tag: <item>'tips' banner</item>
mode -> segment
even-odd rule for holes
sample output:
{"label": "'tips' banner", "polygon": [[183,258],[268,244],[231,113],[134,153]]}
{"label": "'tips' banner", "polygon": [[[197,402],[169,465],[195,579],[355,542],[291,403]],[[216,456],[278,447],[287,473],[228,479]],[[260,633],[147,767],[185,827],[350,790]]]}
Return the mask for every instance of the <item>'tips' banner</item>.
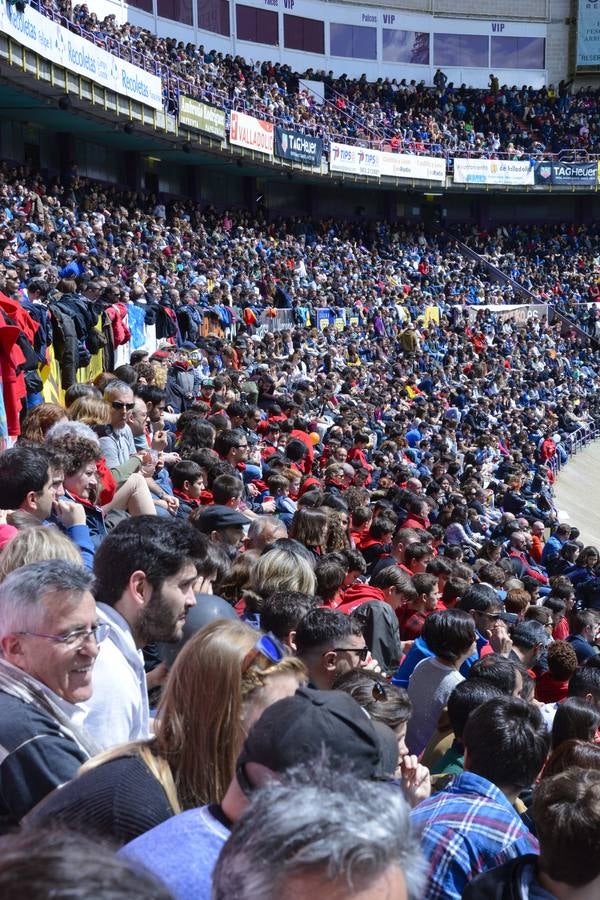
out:
{"label": "'tips' banner", "polygon": [[129,98],[140,102],[157,110],[162,110],[162,85],[159,77],[117,57],[82,37],[70,31],[27,5],[22,13],[18,12],[15,6],[0,3],[0,30],[24,46],[36,52],[50,62],[91,80]]}
{"label": "'tips' banner", "polygon": [[598,163],[594,161],[581,163],[559,163],[545,162],[539,163],[536,167],[535,181],[539,184],[572,185],[596,185],[598,181]]}
{"label": "'tips' banner", "polygon": [[330,144],[330,154],[329,165],[330,171],[334,171],[370,177],[379,177],[381,173],[380,159],[381,153],[377,150],[334,143]]}
{"label": "'tips' banner", "polygon": [[322,157],[323,143],[322,139],[286,129],[280,126],[275,127],[275,154],[281,158],[316,167],[320,166]]}

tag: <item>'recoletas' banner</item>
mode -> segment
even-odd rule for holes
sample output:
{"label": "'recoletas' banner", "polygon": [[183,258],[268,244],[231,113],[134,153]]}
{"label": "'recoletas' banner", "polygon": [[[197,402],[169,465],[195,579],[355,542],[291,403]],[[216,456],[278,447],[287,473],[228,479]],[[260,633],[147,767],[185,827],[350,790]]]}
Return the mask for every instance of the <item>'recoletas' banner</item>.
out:
{"label": "'recoletas' banner", "polygon": [[7,34],[17,42],[39,54],[47,60],[74,73],[85,77],[118,93],[158,110],[162,110],[162,85],[160,77],[119,58],[84,38],[68,30],[28,5],[20,13],[13,4],[0,3],[0,32]]}
{"label": "'recoletas' banner", "polygon": [[322,157],[323,147],[322,139],[284,128],[276,125],[275,132],[275,155],[281,158],[316,167],[320,166]]}

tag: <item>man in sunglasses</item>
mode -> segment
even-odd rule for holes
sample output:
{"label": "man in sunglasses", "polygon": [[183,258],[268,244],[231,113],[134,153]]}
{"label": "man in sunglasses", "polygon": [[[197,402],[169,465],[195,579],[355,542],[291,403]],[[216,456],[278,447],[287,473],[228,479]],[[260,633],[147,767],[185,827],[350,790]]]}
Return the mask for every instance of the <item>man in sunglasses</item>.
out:
{"label": "man in sunglasses", "polygon": [[319,608],[309,611],[297,627],[295,641],[298,656],[308,669],[311,688],[315,687],[321,690],[330,690],[338,676],[352,670],[367,665],[369,658],[369,649],[365,642],[359,623],[350,616],[330,609]]}
{"label": "man in sunglasses", "polygon": [[53,789],[74,777],[81,764],[98,750],[81,726],[87,710],[82,704],[92,696],[92,672],[99,650],[99,645],[109,632],[108,626],[99,622],[95,601],[90,591],[92,576],[84,567],[56,559],[29,564],[9,573],[0,587],[0,831],[18,824],[21,818]]}
{"label": "man in sunglasses", "polygon": [[106,464],[113,474],[118,484],[123,483],[129,475],[139,470],[141,466],[141,460],[137,453],[133,434],[128,423],[131,413],[135,405],[135,399],[131,387],[124,382],[117,380],[112,380],[107,386],[104,393],[104,401],[109,406],[110,414],[110,425],[100,426],[97,430],[99,434],[100,446],[104,456]]}

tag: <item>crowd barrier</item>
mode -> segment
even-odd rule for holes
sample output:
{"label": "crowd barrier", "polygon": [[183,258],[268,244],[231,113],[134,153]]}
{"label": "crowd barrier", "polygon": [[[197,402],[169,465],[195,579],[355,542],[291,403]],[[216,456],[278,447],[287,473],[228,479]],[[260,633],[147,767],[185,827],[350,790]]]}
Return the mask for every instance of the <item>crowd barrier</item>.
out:
{"label": "crowd barrier", "polygon": [[559,153],[500,151],[472,146],[456,148],[432,141],[418,141],[395,132],[368,128],[369,137],[355,139],[331,132],[318,121],[297,128],[282,118],[259,113],[243,99],[234,100],[211,85],[201,86],[174,74],[169,66],[109,35],[99,35],[89,31],[38,0],[33,0],[21,11],[13,4],[0,4],[0,30],[40,56],[129,98],[177,117],[179,124],[215,139],[264,155],[272,161],[291,161],[315,170],[353,177],[427,182],[443,187],[453,184],[489,186],[567,186],[597,189],[600,182],[599,155],[579,150],[564,150]]}

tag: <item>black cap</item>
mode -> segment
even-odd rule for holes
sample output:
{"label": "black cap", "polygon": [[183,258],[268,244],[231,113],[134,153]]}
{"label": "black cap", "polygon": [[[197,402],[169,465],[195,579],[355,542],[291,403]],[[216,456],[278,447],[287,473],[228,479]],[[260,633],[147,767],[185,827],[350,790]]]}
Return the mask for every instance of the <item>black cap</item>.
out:
{"label": "black cap", "polygon": [[339,757],[358,777],[367,778],[377,775],[389,774],[387,762],[389,754],[383,750],[382,741],[369,716],[350,695],[340,691],[319,691],[301,686],[293,696],[285,698],[268,707],[251,729],[245,741],[237,765],[256,762],[275,772],[281,772],[295,765],[306,763],[324,753],[329,757]]}
{"label": "black cap", "polygon": [[246,526],[250,524],[250,520],[245,516],[236,510],[226,506],[216,504],[202,509],[194,520],[194,526],[203,533],[208,534],[215,530],[233,526]]}

